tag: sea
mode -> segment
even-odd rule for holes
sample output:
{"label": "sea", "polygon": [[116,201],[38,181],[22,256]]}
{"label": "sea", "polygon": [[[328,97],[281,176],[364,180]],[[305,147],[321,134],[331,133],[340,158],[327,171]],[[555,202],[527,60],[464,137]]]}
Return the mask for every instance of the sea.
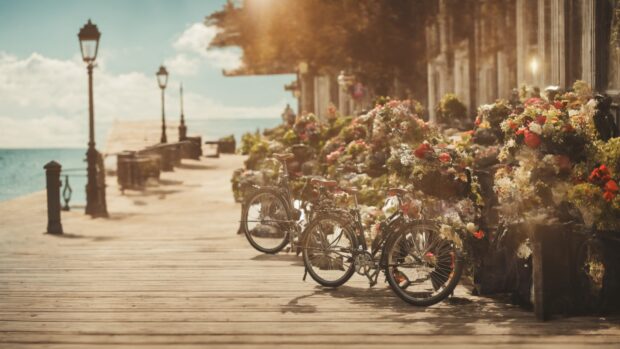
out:
{"label": "sea", "polygon": [[[0,149],[0,202],[45,189],[45,173],[43,166],[52,160],[62,164],[62,182],[68,181],[72,191],[70,202],[70,207],[84,205],[85,201],[86,171],[86,146],[82,148],[41,148],[19,149]],[[281,118],[253,118],[251,119],[224,119],[190,120],[186,121],[189,136],[202,136],[203,140],[216,140],[223,136],[234,135],[238,145],[242,134],[275,127],[281,123]],[[106,135],[98,135],[97,149],[101,149],[105,146],[102,142]],[[103,134],[109,129],[109,125],[97,125]],[[177,135],[167,135],[175,140]]]}

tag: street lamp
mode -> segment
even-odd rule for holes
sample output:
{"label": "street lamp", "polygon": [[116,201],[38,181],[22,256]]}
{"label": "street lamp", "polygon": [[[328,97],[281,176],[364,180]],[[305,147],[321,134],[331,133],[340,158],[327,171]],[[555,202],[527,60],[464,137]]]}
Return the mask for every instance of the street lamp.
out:
{"label": "street lamp", "polygon": [[94,125],[93,79],[93,70],[98,50],[99,41],[101,34],[96,26],[90,20],[81,28],[78,34],[83,61],[87,64],[89,95],[89,138],[87,154],[87,174],[88,180],[86,188],[86,213],[94,217],[106,217],[108,214],[105,199],[105,187],[104,178],[99,181],[98,172],[104,177],[103,171],[98,171],[97,166],[99,154],[95,148]]}
{"label": "street lamp", "polygon": [[180,101],[181,113],[180,117],[179,136],[179,141],[182,141],[186,139],[187,129],[184,118],[183,94],[183,86],[181,83],[180,88]]}
{"label": "street lamp", "polygon": [[162,117],[162,126],[161,143],[167,143],[166,130],[165,120],[164,101],[164,92],[168,79],[168,73],[165,67],[162,64],[156,74],[159,86],[161,90]]}

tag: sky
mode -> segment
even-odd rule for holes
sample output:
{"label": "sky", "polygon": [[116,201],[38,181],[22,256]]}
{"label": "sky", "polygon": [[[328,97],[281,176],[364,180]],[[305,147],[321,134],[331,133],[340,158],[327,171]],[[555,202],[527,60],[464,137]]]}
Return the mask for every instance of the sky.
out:
{"label": "sky", "polygon": [[160,94],[155,75],[160,64],[165,64],[170,74],[166,95],[166,114],[168,122],[177,122],[179,114],[179,83],[184,85],[185,115],[190,125],[192,119],[222,118],[278,118],[287,103],[294,104],[294,98],[282,88],[295,78],[291,75],[252,77],[224,77],[221,69],[237,67],[240,63],[241,51],[237,48],[218,50],[205,50],[216,33],[216,28],[203,25],[204,17],[222,7],[226,0],[130,0],[0,0],[0,148],[63,147],[82,147],[86,144],[88,127],[87,72],[79,51],[78,30],[90,19],[102,32],[94,77],[94,98],[96,126],[108,125],[115,120],[159,120],[161,111]]}

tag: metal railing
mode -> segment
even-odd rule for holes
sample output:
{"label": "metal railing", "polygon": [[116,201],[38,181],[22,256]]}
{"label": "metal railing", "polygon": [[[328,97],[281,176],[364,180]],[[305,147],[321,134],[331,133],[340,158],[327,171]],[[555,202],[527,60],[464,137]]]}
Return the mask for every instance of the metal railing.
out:
{"label": "metal railing", "polygon": [[61,193],[64,204],[61,209],[65,211],[70,211],[70,202],[72,198],[73,190],[70,183],[70,178],[77,178],[75,177],[85,178],[87,177],[86,168],[70,168],[66,169],[62,169],[60,175],[62,179],[64,176],[64,182],[61,178],[61,185],[62,189]]}

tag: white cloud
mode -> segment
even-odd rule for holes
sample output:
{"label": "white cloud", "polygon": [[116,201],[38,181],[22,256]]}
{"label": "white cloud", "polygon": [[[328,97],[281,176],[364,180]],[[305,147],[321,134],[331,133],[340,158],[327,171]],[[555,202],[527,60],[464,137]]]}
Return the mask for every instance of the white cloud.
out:
{"label": "white cloud", "polygon": [[[87,91],[87,75],[85,65],[77,56],[68,60],[57,60],[34,53],[23,59],[0,51],[0,147],[73,147],[86,145],[88,108]],[[100,65],[94,71],[94,92],[96,124],[99,132],[104,132],[106,128],[99,125],[109,124],[114,120],[133,120],[152,119],[160,113],[160,92],[153,77],[137,72],[121,74],[113,74]],[[277,117],[286,103],[285,98],[271,106],[257,107],[244,107],[224,105],[200,94],[188,92],[185,96],[185,113],[193,119]],[[178,115],[178,84],[171,82],[166,95],[166,105],[167,115]],[[186,63],[186,69],[193,68],[190,63]],[[169,122],[177,122],[173,116]],[[99,134],[97,138],[106,139]]]}
{"label": "white cloud", "polygon": [[213,66],[223,69],[233,69],[241,66],[241,50],[234,48],[220,48],[207,50],[207,48],[217,33],[217,28],[213,26],[206,26],[202,23],[194,23],[185,30],[176,40],[173,44],[173,48],[179,52],[189,53],[200,56]]}
{"label": "white cloud", "polygon": [[170,72],[174,72],[175,75],[184,76],[188,76],[197,74],[199,72],[201,63],[199,58],[189,57],[185,53],[180,53],[172,58],[165,60],[164,64]]}

